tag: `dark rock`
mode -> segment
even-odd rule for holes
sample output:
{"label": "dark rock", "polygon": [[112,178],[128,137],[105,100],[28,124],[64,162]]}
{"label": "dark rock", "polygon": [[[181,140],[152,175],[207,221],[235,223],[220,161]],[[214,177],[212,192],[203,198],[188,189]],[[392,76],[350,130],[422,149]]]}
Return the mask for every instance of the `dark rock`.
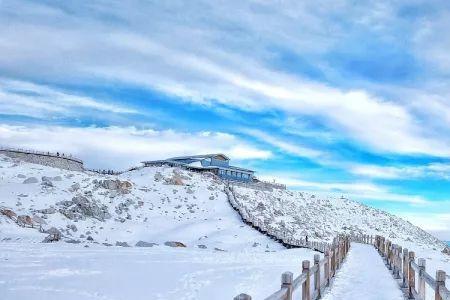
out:
{"label": "dark rock", "polygon": [[196,246],[201,249],[205,249],[208,247],[206,245],[200,244],[202,245],[198,245]]}
{"label": "dark rock", "polygon": [[116,241],[115,246],[127,247],[131,247],[130,246],[127,242],[122,242]]}
{"label": "dark rock", "polygon": [[26,179],[23,182],[23,184],[29,184],[38,183],[38,179],[35,177],[30,177]]}
{"label": "dark rock", "polygon": [[56,213],[56,209],[53,207],[49,207],[51,208],[39,209],[41,210],[36,210],[36,212],[44,214],[52,214]]}
{"label": "dark rock", "polygon": [[170,247],[186,247],[186,245],[180,242],[174,241],[168,241],[163,244]]}
{"label": "dark rock", "polygon": [[95,240],[91,237],[93,236],[88,236],[86,239],[89,241],[93,241]]}
{"label": "dark rock", "polygon": [[72,239],[64,241],[67,243],[76,244],[78,244],[82,242],[79,240]]}
{"label": "dark rock", "polygon": [[137,247],[152,247],[157,245],[159,244],[148,242],[143,241],[139,241],[134,245]]}

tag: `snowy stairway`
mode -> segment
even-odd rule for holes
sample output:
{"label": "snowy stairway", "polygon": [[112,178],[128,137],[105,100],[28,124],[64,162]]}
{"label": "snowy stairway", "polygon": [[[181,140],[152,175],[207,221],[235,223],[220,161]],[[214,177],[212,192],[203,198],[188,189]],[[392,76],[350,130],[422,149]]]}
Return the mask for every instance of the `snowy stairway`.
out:
{"label": "snowy stairway", "polygon": [[[331,245],[323,242],[307,241],[304,239],[300,239],[294,238],[291,234],[287,234],[286,231],[278,230],[268,226],[263,222],[253,217],[253,215],[247,210],[245,206],[240,204],[237,198],[234,193],[232,186],[226,186],[224,190],[227,196],[227,199],[233,209],[237,211],[244,222],[260,232],[284,245],[285,247],[290,248],[307,248],[323,253],[332,246]],[[336,241],[334,239],[333,243]]]}
{"label": "snowy stairway", "polygon": [[333,285],[329,291],[324,295],[323,299],[328,300],[360,299],[371,300],[404,300],[403,294],[390,273],[386,268],[384,263],[377,251],[372,245],[353,243],[348,254],[345,263],[335,277]]}

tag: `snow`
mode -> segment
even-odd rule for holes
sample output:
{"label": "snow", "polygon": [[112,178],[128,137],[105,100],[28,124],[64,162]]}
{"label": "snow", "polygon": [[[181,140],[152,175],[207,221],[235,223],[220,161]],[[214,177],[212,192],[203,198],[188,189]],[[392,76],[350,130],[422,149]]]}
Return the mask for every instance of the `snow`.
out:
{"label": "snow", "polygon": [[405,242],[412,241],[421,246],[443,250],[445,246],[443,242],[416,226],[398,217],[383,211],[362,204],[351,199],[331,197],[322,197],[306,192],[275,189],[268,191],[253,189],[235,185],[233,189],[238,205],[243,208],[255,219],[264,224],[274,232],[281,232],[298,239],[307,237],[312,241],[330,241],[338,234],[364,234],[385,236],[401,245]]}
{"label": "snow", "polygon": [[[66,239],[75,239],[85,243],[88,236],[93,238],[94,242],[115,244],[116,241],[126,242],[131,246],[141,240],[160,244],[169,241],[179,241],[191,248],[199,245],[226,250],[248,248],[258,251],[271,251],[283,249],[281,245],[242,223],[240,217],[227,202],[223,184],[211,177],[174,168],[163,167],[155,168],[143,168],[117,176],[102,175],[89,172],[75,172],[22,162],[14,161],[0,155],[0,205],[13,210],[16,214],[35,215],[45,218],[45,228],[54,227],[61,229]],[[92,202],[107,208],[112,217],[102,222],[96,219],[87,217],[83,220],[72,221],[59,212],[61,201],[68,201],[80,194]],[[13,239],[17,237],[35,242],[43,241],[45,235],[31,229],[21,229],[5,217],[0,215],[0,237]],[[132,183],[132,187],[124,193],[97,187],[95,180],[118,179]],[[42,176],[53,178],[60,175],[62,181],[52,181],[53,187],[44,187],[41,180]],[[58,212],[51,214],[39,214],[37,210],[55,207]],[[40,182],[32,184],[23,184],[24,179],[34,177]],[[169,180],[174,177],[181,178],[182,185],[171,184]],[[71,190],[72,184],[79,184],[80,188],[75,191]],[[67,228],[76,225],[76,232]]]}
{"label": "snow", "polygon": [[[41,244],[46,235],[35,229],[20,227],[5,216],[0,215],[0,299],[229,299],[242,292],[252,295],[254,299],[264,298],[278,289],[281,273],[287,270],[299,275],[302,260],[312,260],[315,252],[305,249],[287,249],[243,223],[237,212],[232,209],[224,192],[224,184],[212,175],[194,173],[176,168],[164,167],[140,168],[117,176],[64,170],[19,161],[0,155],[0,207],[11,209],[17,214],[42,217],[45,222],[44,229],[55,227],[62,231],[63,241],[53,244]],[[393,242],[416,252],[416,257],[427,258],[427,272],[434,276],[436,269],[443,269],[450,275],[450,256],[441,253],[443,243],[417,227],[397,217],[347,199],[323,198],[310,194],[283,190],[263,191],[246,187],[236,187],[234,191],[238,201],[257,219],[296,238],[303,238],[306,234],[311,240],[328,241],[338,233],[360,233],[384,235]],[[389,273],[372,247],[353,244],[351,252],[339,273],[328,299],[339,299],[346,287],[346,281],[364,267],[373,267],[375,272]],[[106,208],[111,217],[101,221],[88,215],[78,221],[64,216],[62,203],[83,195],[90,203]],[[98,185],[101,180],[118,180],[129,183],[131,187],[117,190]],[[139,241],[159,244],[150,248],[104,246],[103,243],[125,242],[133,246]],[[187,248],[171,248],[163,244],[168,241],[182,242]],[[43,185],[43,176],[51,178],[52,186]],[[362,290],[355,290],[355,296],[345,299],[371,299],[357,297]],[[36,183],[23,184],[30,177],[38,178]],[[38,210],[54,208],[55,213],[43,213]],[[363,276],[363,281],[372,282],[373,278]],[[67,244],[67,240],[74,240],[80,244]],[[363,255],[363,249],[370,251]]]}
{"label": "snow", "polygon": [[55,299],[75,300],[86,299],[142,300],[155,299],[203,299],[228,300],[243,292],[249,293],[256,299],[262,299],[278,289],[282,272],[289,270],[295,272],[295,276],[299,275],[301,261],[305,259],[312,260],[314,252],[307,249],[292,249],[266,253],[249,251],[221,252],[209,250],[172,248],[164,246],[156,246],[152,248],[135,248],[107,247],[92,245],[88,248],[78,245],[71,245],[62,243],[52,244],[27,244],[25,248],[22,243],[0,243],[0,258],[2,266],[0,270],[0,292],[2,300]]}
{"label": "snow", "polygon": [[338,271],[331,288],[324,296],[322,300],[366,299],[364,300],[404,300],[403,295],[397,283],[389,272],[380,256],[373,246],[364,244],[352,243],[350,250],[342,266]]}

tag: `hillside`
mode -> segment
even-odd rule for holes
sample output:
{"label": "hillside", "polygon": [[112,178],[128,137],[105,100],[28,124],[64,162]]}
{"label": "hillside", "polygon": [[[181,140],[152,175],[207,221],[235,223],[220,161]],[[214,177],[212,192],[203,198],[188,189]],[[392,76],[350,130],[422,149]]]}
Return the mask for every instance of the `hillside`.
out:
{"label": "hillside", "polygon": [[[228,201],[225,184],[211,175],[193,173],[170,167],[140,168],[117,176],[66,170],[19,161],[0,155],[0,210],[7,215],[0,215],[0,257],[3,267],[0,273],[0,290],[5,299],[130,299],[212,299],[230,299],[242,292],[247,292],[257,299],[262,299],[279,288],[279,275],[286,270],[299,274],[302,260],[311,260],[317,252],[307,249],[288,249],[244,223]],[[441,253],[443,244],[417,227],[394,216],[347,199],[321,198],[305,193],[281,190],[262,191],[242,186],[233,186],[235,201],[254,219],[287,235],[298,238],[308,235],[311,240],[328,242],[335,233],[378,233],[389,236],[395,241],[416,251],[418,257],[427,257],[427,267],[432,272],[441,267],[450,272],[450,257]],[[56,231],[61,234],[61,243],[40,243]],[[18,218],[24,227],[15,223]]]}
{"label": "hillside", "polygon": [[235,201],[259,223],[263,223],[265,227],[298,239],[308,236],[309,240],[324,241],[331,241],[333,237],[340,233],[355,234],[383,235],[398,243],[411,242],[421,246],[434,247],[444,250],[445,244],[430,234],[407,221],[381,210],[370,207],[349,199],[332,197],[319,197],[313,194],[304,192],[275,189],[269,191],[249,189],[241,186],[233,186]]}
{"label": "hillside", "polygon": [[[98,243],[108,245],[128,245],[133,246],[140,241],[160,244],[169,241],[179,241],[189,247],[210,247],[225,250],[245,247],[266,250],[276,250],[283,247],[242,223],[238,214],[228,205],[221,183],[209,177],[172,168],[143,168],[118,176],[103,175],[90,172],[76,172],[16,161],[3,156],[0,160],[0,207],[12,210],[15,214],[31,216],[35,224],[39,222],[44,230],[54,227],[61,231],[64,240],[74,243]],[[47,234],[41,233],[36,229],[19,227],[12,220],[5,216],[0,216],[0,232],[3,239],[15,239],[41,241]]]}
{"label": "hillside", "polygon": [[[28,215],[46,231],[52,227],[59,229],[64,240],[74,243],[98,243],[106,245],[134,245],[139,242],[162,244],[168,241],[178,241],[189,247],[215,248],[219,250],[229,250],[247,248],[257,250],[277,250],[283,247],[242,222],[240,216],[231,207],[224,192],[225,185],[212,175],[194,173],[175,168],[163,167],[141,168],[118,175],[103,175],[91,172],[76,172],[14,160],[4,156],[0,156],[0,206],[18,215]],[[312,194],[286,190],[263,191],[243,186],[234,186],[233,191],[237,203],[256,219],[288,236],[319,241],[330,241],[337,233],[355,233],[380,234],[401,241],[413,241],[419,245],[444,249],[444,244],[421,229],[395,216],[348,199],[332,198],[320,198]],[[19,227],[8,217],[2,215],[0,229],[3,239],[14,238],[42,241],[46,235],[35,229]]]}

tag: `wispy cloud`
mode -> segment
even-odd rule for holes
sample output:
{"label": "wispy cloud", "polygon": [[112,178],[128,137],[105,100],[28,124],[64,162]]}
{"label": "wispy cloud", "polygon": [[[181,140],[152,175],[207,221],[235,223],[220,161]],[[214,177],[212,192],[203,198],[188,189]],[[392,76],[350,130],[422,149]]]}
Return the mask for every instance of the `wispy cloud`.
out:
{"label": "wispy cloud", "polygon": [[103,102],[84,96],[62,91],[54,88],[29,82],[0,78],[0,113],[5,114],[31,116],[31,117],[44,118],[56,116],[75,116],[84,110],[104,112],[119,114],[138,114],[137,110],[125,106],[112,104],[107,102]]}
{"label": "wispy cloud", "polygon": [[0,128],[0,139],[2,146],[20,147],[39,150],[71,153],[85,160],[87,167],[98,168],[124,169],[137,164],[144,160],[162,159],[175,156],[203,153],[225,153],[234,159],[244,160],[251,159],[267,159],[272,155],[270,151],[258,148],[230,134],[219,132],[209,132],[205,131],[192,133],[169,130],[160,131],[151,129],[144,130],[133,127],[107,127],[103,128],[95,127],[29,126],[14,126],[2,124]]}
{"label": "wispy cloud", "polygon": [[406,203],[414,205],[425,205],[431,202],[421,196],[400,194],[391,191],[387,188],[370,182],[358,181],[360,182],[329,182],[305,180],[295,175],[283,174],[278,174],[276,175],[265,175],[261,177],[264,179],[270,181],[274,180],[285,184],[291,188],[298,189],[307,190],[322,194],[326,193],[335,195],[336,196],[343,196],[363,201],[367,200],[383,202],[395,202]]}
{"label": "wispy cloud", "polygon": [[428,178],[433,178],[450,179],[450,164],[446,163],[431,163],[431,164],[416,166],[390,166],[368,165],[355,165],[350,167],[349,171],[354,174],[359,175],[366,177],[372,178],[393,179],[402,179],[409,180],[407,179]]}
{"label": "wispy cloud", "polygon": [[[50,10],[45,4],[34,12],[18,16],[15,8],[26,3],[18,1],[6,8],[8,26],[1,26],[0,51],[4,59],[0,59],[0,67],[8,73],[18,73],[31,77],[45,76],[48,81],[61,81],[61,70],[72,80],[78,81],[100,79],[137,85],[159,90],[198,103],[211,103],[218,102],[237,108],[255,111],[266,110],[278,110],[290,114],[318,118],[329,127],[338,130],[345,136],[376,151],[409,154],[423,154],[450,157],[450,140],[429,135],[423,122],[419,123],[416,116],[406,106],[357,86],[340,87],[306,78],[300,73],[294,74],[275,69],[267,63],[268,47],[273,44],[290,49],[308,49],[312,51],[330,51],[340,41],[325,34],[331,29],[347,38],[345,24],[329,22],[325,16],[349,14],[368,30],[379,20],[391,22],[397,8],[392,5],[382,5],[372,12],[360,15],[365,5],[352,6],[344,2],[332,7],[299,4],[294,10],[268,4],[253,4],[259,10],[249,9],[251,5],[234,3],[218,5],[202,4],[182,7],[168,4],[135,6],[131,4],[123,7],[114,2],[106,7],[100,4]],[[258,42],[261,50],[248,55],[246,45],[256,40],[256,34],[263,34],[264,38]],[[222,11],[232,11],[240,6],[246,6],[248,10],[236,10],[236,14],[222,15]],[[179,18],[173,12],[180,9],[192,18]],[[374,27],[374,34],[383,34],[387,26]],[[94,19],[89,10],[99,11],[104,18]],[[304,35],[291,28],[306,27]],[[46,44],[48,51],[38,51],[41,44]],[[310,43],[305,43],[302,35],[313,38]],[[230,30],[240,34],[230,35]],[[66,59],[68,55],[73,55],[73,59]]]}

